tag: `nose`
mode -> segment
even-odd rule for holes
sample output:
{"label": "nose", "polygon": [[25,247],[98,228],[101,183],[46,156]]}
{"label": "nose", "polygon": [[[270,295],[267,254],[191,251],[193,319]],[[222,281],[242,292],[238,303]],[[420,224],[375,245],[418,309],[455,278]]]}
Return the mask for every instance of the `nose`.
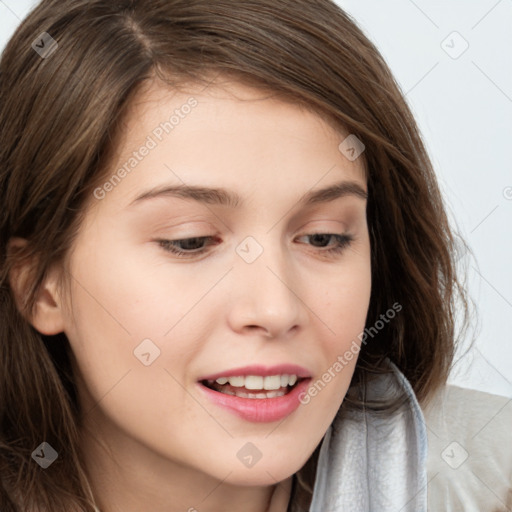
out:
{"label": "nose", "polygon": [[251,263],[237,257],[231,277],[235,284],[230,294],[229,314],[228,319],[231,329],[240,334],[255,333],[261,334],[271,338],[285,338],[293,331],[297,331],[304,327],[307,317],[307,308],[301,297],[302,293],[300,279],[293,267],[287,260],[283,250],[277,248],[273,249],[265,248],[261,256]]}

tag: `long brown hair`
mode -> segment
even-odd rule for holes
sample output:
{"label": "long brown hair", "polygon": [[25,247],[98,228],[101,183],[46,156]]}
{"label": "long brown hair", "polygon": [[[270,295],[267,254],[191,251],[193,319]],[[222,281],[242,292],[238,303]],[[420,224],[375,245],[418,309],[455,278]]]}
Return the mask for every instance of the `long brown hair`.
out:
{"label": "long brown hair", "polygon": [[[267,89],[308,108],[357,137],[365,144],[364,158],[368,180],[367,217],[371,243],[372,293],[367,319],[368,329],[396,302],[403,308],[360,352],[353,383],[378,370],[382,357],[390,358],[407,377],[421,402],[446,381],[454,353],[456,297],[461,297],[461,309],[466,315],[468,302],[455,270],[455,241],[430,161],[407,103],[378,51],[347,14],[329,0],[44,0],[22,22],[4,50],[0,64],[0,380],[0,506],[1,512],[51,510],[55,512],[94,511],[93,499],[81,461],[77,399],[65,335],[44,336],[28,322],[41,284],[51,265],[64,265],[93,189],[108,173],[109,159],[132,99],[147,80],[156,77],[173,87],[188,83],[206,83],[214,75],[229,76],[251,85]],[[306,511],[313,483],[317,449],[295,481],[292,502]],[[30,263],[23,300],[16,299],[8,278],[13,267],[24,262]],[[41,471],[30,455],[45,440],[60,454],[49,470]],[[8,240],[19,236],[28,242],[17,250],[9,250]],[[59,45],[45,55],[35,49],[50,48],[51,41],[44,31]]]}

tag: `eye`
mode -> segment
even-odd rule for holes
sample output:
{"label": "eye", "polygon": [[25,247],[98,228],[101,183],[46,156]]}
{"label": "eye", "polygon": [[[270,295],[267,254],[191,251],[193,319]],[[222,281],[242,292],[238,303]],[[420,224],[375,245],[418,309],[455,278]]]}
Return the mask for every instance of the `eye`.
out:
{"label": "eye", "polygon": [[[316,241],[313,245],[321,249],[320,253],[337,254],[342,252],[351,245],[355,238],[353,235],[347,233],[343,234],[325,233],[317,233],[304,235],[301,238],[307,237]],[[334,244],[328,245],[329,240],[334,240]]]}
{"label": "eye", "polygon": [[181,257],[193,256],[205,253],[206,251],[206,247],[214,244],[210,243],[204,245],[206,241],[210,242],[215,237],[209,236],[204,236],[202,237],[197,237],[174,240],[157,240],[161,247],[166,251]]}
{"label": "eye", "polygon": [[[204,236],[173,240],[160,239],[156,240],[165,251],[182,258],[198,256],[207,252],[209,246],[217,244],[214,236]],[[298,238],[309,238],[312,243],[313,247],[317,248],[319,253],[339,254],[349,247],[356,238],[352,235],[347,233],[343,234],[327,233],[316,233],[304,235]],[[329,243],[330,241],[335,243]]]}

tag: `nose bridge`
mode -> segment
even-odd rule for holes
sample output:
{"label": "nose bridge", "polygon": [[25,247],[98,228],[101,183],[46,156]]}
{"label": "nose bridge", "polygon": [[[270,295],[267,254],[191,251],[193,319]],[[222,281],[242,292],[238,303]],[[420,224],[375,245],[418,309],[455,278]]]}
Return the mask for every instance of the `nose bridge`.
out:
{"label": "nose bridge", "polygon": [[273,336],[283,335],[290,329],[304,321],[304,316],[303,306],[295,289],[298,285],[298,280],[293,274],[293,268],[288,260],[281,244],[272,234],[252,236],[247,236],[236,248],[237,255],[233,271],[237,291],[234,296],[230,318],[233,328],[240,330],[249,327],[253,328],[260,327]]}

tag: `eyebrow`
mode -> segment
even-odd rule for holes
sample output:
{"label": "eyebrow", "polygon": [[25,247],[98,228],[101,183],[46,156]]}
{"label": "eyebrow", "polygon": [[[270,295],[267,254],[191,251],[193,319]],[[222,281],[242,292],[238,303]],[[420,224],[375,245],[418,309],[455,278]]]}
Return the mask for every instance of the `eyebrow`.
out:
{"label": "eyebrow", "polygon": [[[243,204],[243,200],[236,192],[230,191],[224,188],[213,188],[201,186],[180,184],[182,185],[166,186],[154,188],[143,193],[134,199],[128,206],[150,199],[161,197],[172,197],[193,200],[204,204],[225,206],[233,209],[239,207]],[[320,203],[324,203],[332,201],[342,197],[354,196],[367,201],[368,193],[356,181],[342,181],[321,189],[312,190],[303,195],[297,204],[301,206],[309,206]]]}

